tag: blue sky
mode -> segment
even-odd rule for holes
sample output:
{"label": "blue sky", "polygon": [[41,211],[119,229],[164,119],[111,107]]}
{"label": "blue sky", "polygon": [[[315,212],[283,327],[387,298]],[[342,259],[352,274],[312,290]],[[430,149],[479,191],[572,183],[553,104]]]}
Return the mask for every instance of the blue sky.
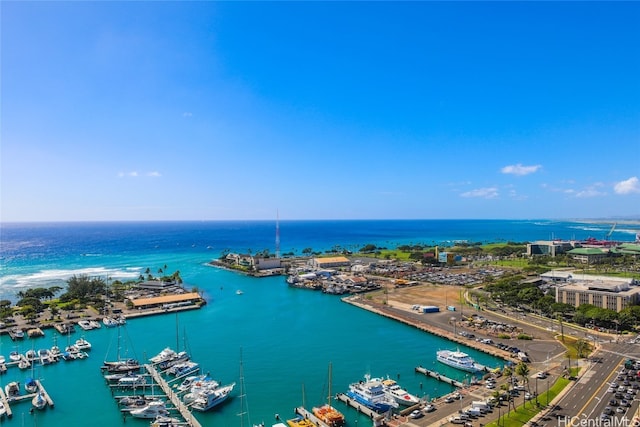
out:
{"label": "blue sky", "polygon": [[281,219],[528,218],[602,218],[640,215],[640,25],[640,3],[634,2],[192,2],[101,2],[1,1],[1,71],[0,220],[5,221],[274,219],[277,211]]}

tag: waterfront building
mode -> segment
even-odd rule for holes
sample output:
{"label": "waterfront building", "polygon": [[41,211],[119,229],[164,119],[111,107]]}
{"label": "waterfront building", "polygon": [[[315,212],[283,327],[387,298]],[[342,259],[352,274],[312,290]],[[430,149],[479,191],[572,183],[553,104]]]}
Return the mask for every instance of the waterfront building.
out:
{"label": "waterfront building", "polygon": [[640,289],[633,280],[631,284],[606,278],[606,280],[572,281],[567,284],[561,284],[556,287],[555,301],[559,303],[565,303],[578,307],[584,304],[590,304],[600,308],[610,309],[619,312],[629,306],[637,304],[640,300]]}
{"label": "waterfront building", "polygon": [[350,260],[346,257],[342,256],[335,256],[337,257],[314,258],[310,260],[311,266],[316,269],[322,269],[338,267],[350,266],[351,264]]}
{"label": "waterfront building", "polygon": [[557,255],[565,253],[573,249],[577,246],[577,243],[573,241],[566,241],[555,240],[551,241],[537,241],[527,244],[527,251],[526,253],[528,257],[537,256],[547,256],[554,257]]}

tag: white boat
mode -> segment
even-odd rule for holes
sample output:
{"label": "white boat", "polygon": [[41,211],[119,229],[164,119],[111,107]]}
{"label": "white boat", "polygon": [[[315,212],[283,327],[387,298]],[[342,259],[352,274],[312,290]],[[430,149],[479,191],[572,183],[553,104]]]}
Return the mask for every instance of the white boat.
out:
{"label": "white boat", "polygon": [[243,291],[239,289],[237,291],[236,289],[236,294],[238,295],[242,295],[243,293]]}
{"label": "white boat", "polygon": [[87,340],[82,337],[75,341],[75,347],[80,351],[84,351],[89,350],[91,349],[91,345]]}
{"label": "white boat", "polygon": [[1,400],[0,403],[0,418],[1,418],[7,413],[7,409],[3,402]]}
{"label": "white boat", "polygon": [[395,380],[388,378],[381,381],[381,382],[386,393],[393,398],[402,406],[412,406],[419,403],[419,398],[409,393],[398,384]]}
{"label": "white boat", "polygon": [[19,352],[17,351],[12,351],[11,353],[10,351],[9,358],[10,360],[16,362],[14,361],[19,361],[21,360],[21,356]]}
{"label": "white boat", "polygon": [[184,426],[185,423],[179,419],[166,416],[158,416],[150,423],[150,427],[175,427]]}
{"label": "white boat", "polygon": [[181,377],[197,372],[199,369],[199,364],[191,361],[179,363],[170,367],[166,372],[177,377]]}
{"label": "white boat", "polygon": [[31,349],[25,353],[25,358],[26,356],[27,361],[31,362],[31,363],[38,358],[37,353],[35,350]]}
{"label": "white boat", "polygon": [[139,418],[150,419],[154,419],[160,416],[165,416],[169,415],[169,411],[166,408],[166,404],[162,401],[150,401],[146,406],[128,411],[133,417]]}
{"label": "white boat", "polygon": [[37,409],[41,410],[45,408],[47,403],[45,399],[41,390],[40,389],[32,399],[32,405]]}
{"label": "white boat", "polygon": [[24,337],[24,331],[21,329],[17,327],[10,330],[10,336],[14,339],[23,339]]}
{"label": "white boat", "polygon": [[233,383],[228,385],[201,392],[198,398],[191,405],[194,410],[200,411],[204,412],[209,410],[222,403],[226,400],[231,392],[235,386],[235,383]]}
{"label": "white boat", "polygon": [[201,394],[217,388],[220,386],[219,382],[211,378],[207,378],[207,379],[200,381],[195,382],[189,389],[189,392],[184,395],[182,400],[184,404],[190,405],[194,403],[200,396]]}
{"label": "white boat", "polygon": [[123,387],[137,387],[145,385],[147,381],[145,377],[141,375],[135,374],[130,374],[120,378],[117,382],[118,386]]}
{"label": "white boat", "polygon": [[36,381],[32,378],[27,378],[27,379],[24,384],[25,391],[30,394],[35,392],[38,391],[38,385]]}
{"label": "white boat", "polygon": [[381,382],[375,379],[371,379],[369,375],[365,375],[365,381],[350,384],[347,396],[355,400],[359,403],[379,413],[386,412],[393,408],[397,408],[399,406],[395,399],[392,398],[387,395]]}
{"label": "white boat", "polygon": [[105,326],[105,327],[110,328],[115,327],[119,325],[118,321],[113,318],[109,317],[104,317],[102,321]]}
{"label": "white boat", "polygon": [[37,353],[38,353],[38,357],[42,365],[46,365],[51,363],[55,360],[54,359],[49,349],[39,349]]}
{"label": "white boat", "polygon": [[89,323],[92,329],[97,329],[101,328],[101,326],[99,322],[94,320],[90,320]]}
{"label": "white boat", "polygon": [[486,370],[485,366],[477,363],[467,354],[458,350],[454,351],[446,350],[441,350],[437,352],[437,360],[442,363],[452,367],[472,373]]}
{"label": "white boat", "polygon": [[190,357],[185,351],[177,352],[172,349],[167,347],[155,356],[149,360],[160,369],[163,370],[168,368],[176,364],[187,361]]}
{"label": "white boat", "polygon": [[203,375],[194,375],[186,377],[179,385],[173,385],[177,388],[178,392],[185,392],[191,390],[192,387],[196,386],[201,386],[204,382],[212,380],[207,373]]}
{"label": "white boat", "polygon": [[5,394],[7,398],[9,401],[13,400],[20,395],[20,387],[19,382],[13,381],[5,385]]}
{"label": "white boat", "polygon": [[93,327],[90,321],[86,320],[79,320],[77,323],[80,328],[86,331],[89,330],[93,329]]}
{"label": "white boat", "polygon": [[18,363],[18,366],[20,370],[29,369],[27,368],[31,367],[31,363],[25,358],[23,356]]}

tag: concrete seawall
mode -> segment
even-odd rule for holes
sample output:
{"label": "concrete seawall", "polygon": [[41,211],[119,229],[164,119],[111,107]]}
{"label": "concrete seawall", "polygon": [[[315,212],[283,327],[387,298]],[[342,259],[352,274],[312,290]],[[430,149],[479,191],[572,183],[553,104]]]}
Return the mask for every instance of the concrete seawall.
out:
{"label": "concrete seawall", "polygon": [[404,315],[402,310],[378,304],[374,304],[366,302],[359,296],[349,296],[341,299],[345,302],[358,307],[397,321],[416,328],[420,330],[475,349],[518,365],[520,361],[509,353],[489,345],[476,342],[471,343],[468,339],[464,339],[440,327],[434,326],[434,324],[422,322],[408,315]]}

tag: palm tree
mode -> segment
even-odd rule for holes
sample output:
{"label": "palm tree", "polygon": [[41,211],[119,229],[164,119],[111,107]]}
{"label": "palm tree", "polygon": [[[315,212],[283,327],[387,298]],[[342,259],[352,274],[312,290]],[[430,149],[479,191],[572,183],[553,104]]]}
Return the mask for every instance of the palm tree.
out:
{"label": "palm tree", "polygon": [[[508,396],[508,411],[510,411],[511,403],[512,402],[511,395],[511,387],[512,383],[513,371],[510,367],[505,367],[503,370],[503,375],[508,378],[508,381],[506,385],[506,389]],[[515,411],[515,401],[513,404],[513,408]]]}
{"label": "palm tree", "polygon": [[[530,371],[529,367],[526,363],[522,362],[520,362],[516,367],[516,374],[522,378],[523,383],[525,383],[527,387],[527,392],[529,392],[529,377]],[[526,406],[526,399],[524,399],[523,404],[523,406]]]}

